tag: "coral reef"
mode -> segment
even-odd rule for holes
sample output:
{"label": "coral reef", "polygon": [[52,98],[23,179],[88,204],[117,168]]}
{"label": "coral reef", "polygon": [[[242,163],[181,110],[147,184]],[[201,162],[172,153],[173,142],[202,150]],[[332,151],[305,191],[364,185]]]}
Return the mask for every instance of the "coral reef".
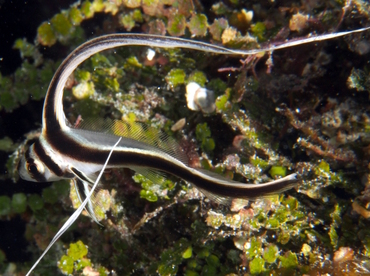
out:
{"label": "coral reef", "polygon": [[[94,55],[71,75],[65,91],[65,112],[70,122],[100,118],[122,119],[133,129],[140,126],[137,122],[152,126],[145,132],[150,140],[158,135],[150,129],[160,129],[176,139],[186,151],[190,162],[234,180],[261,183],[296,171],[302,180],[300,185],[282,194],[251,201],[234,199],[229,207],[217,204],[183,181],[167,175],[135,174],[127,169],[107,171],[95,199],[97,203],[95,211],[103,227],[93,222],[85,213],[53,247],[35,270],[35,275],[71,274],[76,275],[290,275],[317,275],[327,273],[334,275],[353,275],[357,273],[370,273],[370,120],[369,31],[330,41],[298,46],[262,55],[249,56],[246,60],[178,49],[151,49],[140,47],[126,47]],[[75,4],[40,25],[34,44],[20,37],[13,47],[19,50],[23,63],[11,76],[0,75],[0,111],[4,114],[18,110],[43,99],[48,84],[61,60],[73,49],[91,37],[114,32],[138,32],[191,38],[235,48],[251,49],[313,34],[355,29],[369,24],[370,6],[364,1],[221,1],[211,5],[198,1],[170,0],[86,0]],[[26,228],[24,236],[28,243],[26,250],[31,254],[26,262],[8,262],[6,248],[0,248],[0,272],[4,275],[24,275],[48,244],[61,225],[79,204],[76,194],[67,181],[60,181],[32,192],[0,195],[0,220],[6,222],[20,217]],[[214,93],[215,101],[210,112],[187,108],[186,87],[190,83]],[[16,165],[24,143],[0,136],[0,152],[14,152],[5,163],[9,178],[17,182]],[[63,53],[52,58],[42,52],[44,48],[64,49]],[[27,138],[38,136],[34,131]]]}

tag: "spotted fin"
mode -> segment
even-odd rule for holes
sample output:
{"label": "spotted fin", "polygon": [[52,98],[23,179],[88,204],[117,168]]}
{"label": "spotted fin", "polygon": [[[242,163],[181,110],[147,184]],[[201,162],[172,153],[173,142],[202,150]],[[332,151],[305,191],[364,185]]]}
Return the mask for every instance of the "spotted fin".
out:
{"label": "spotted fin", "polygon": [[140,122],[116,120],[95,119],[93,120],[84,120],[75,128],[82,129],[114,135],[119,137],[123,137],[128,138],[151,145],[155,148],[168,154],[180,161],[186,165],[188,165],[188,158],[186,154],[175,139],[171,137],[166,133],[162,131],[148,125]]}

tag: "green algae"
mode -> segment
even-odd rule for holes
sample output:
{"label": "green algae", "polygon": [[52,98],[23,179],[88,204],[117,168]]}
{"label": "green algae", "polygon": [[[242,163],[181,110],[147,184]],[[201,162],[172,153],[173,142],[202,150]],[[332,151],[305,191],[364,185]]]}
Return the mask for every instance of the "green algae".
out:
{"label": "green algae", "polygon": [[229,103],[230,94],[230,90],[226,90],[226,93],[224,95],[218,96],[215,102],[216,107],[218,112],[225,112],[229,110],[232,106],[230,102]]}
{"label": "green algae", "polygon": [[168,22],[167,30],[170,35],[173,36],[180,36],[184,34],[185,33],[186,23],[186,19],[184,15],[180,14],[176,14],[175,16],[171,17],[169,21]]}
{"label": "green algae", "polygon": [[205,36],[207,32],[208,26],[207,19],[206,15],[202,14],[193,14],[188,24],[188,26],[190,33],[194,36]]}
{"label": "green algae", "polygon": [[270,174],[272,178],[275,178],[275,176],[285,177],[287,174],[287,169],[285,167],[279,166],[272,166],[270,170],[269,171]]}
{"label": "green algae", "polygon": [[84,17],[81,11],[76,7],[71,7],[71,9],[69,11],[68,18],[70,22],[73,26],[78,26],[83,21]]}
{"label": "green algae", "polygon": [[40,210],[44,207],[44,202],[42,198],[38,195],[36,194],[34,194],[28,197],[28,204],[31,209],[31,210],[35,212],[35,211]]}
{"label": "green algae", "polygon": [[167,192],[173,189],[174,187],[174,183],[170,180],[164,178],[163,176],[150,174],[150,179],[138,173],[133,176],[133,180],[137,183],[141,185],[142,189],[140,192],[140,197],[145,199],[151,202],[156,202],[158,199],[158,197],[168,199]]}
{"label": "green algae", "polygon": [[11,211],[11,199],[7,196],[0,196],[0,215],[2,216],[9,215]]}
{"label": "green algae", "polygon": [[285,268],[293,269],[293,268],[297,267],[298,263],[297,255],[290,251],[285,255],[287,256],[279,256],[279,259],[282,267]]}
{"label": "green algae", "polygon": [[131,29],[135,27],[135,21],[131,14],[127,14],[125,15],[121,18],[120,22],[127,31],[131,31]]}
{"label": "green algae", "polygon": [[28,40],[24,39],[17,39],[14,44],[13,48],[19,50],[22,58],[29,57],[33,57],[36,49],[34,45],[26,41]]}
{"label": "green algae", "polygon": [[57,34],[64,36],[67,36],[71,31],[72,25],[68,19],[66,15],[62,14],[56,14],[51,20],[51,26]]}
{"label": "green algae", "polygon": [[0,140],[0,151],[8,151],[6,152],[14,151],[17,146],[16,146],[10,138],[6,136],[7,137],[5,137],[1,139]]}
{"label": "green algae", "polygon": [[208,81],[206,75],[201,71],[196,71],[198,70],[194,71],[189,75],[187,79],[187,83],[194,82],[195,82],[201,86],[202,87],[204,87]]}
{"label": "green algae", "polygon": [[161,275],[174,275],[177,273],[178,269],[178,265],[182,263],[183,258],[183,254],[187,251],[189,246],[189,242],[187,239],[183,238],[178,241],[175,244],[173,248],[167,250],[161,254],[161,259],[160,263],[158,267],[158,273]]}
{"label": "green algae", "polygon": [[68,256],[65,255],[64,254],[60,260],[59,259],[58,266],[63,273],[68,274],[72,274],[74,270],[74,265],[73,267],[74,262],[72,258]]}
{"label": "green algae", "polygon": [[[122,176],[115,171],[106,178],[117,211],[114,216],[110,216],[106,231],[99,231],[84,218],[82,229],[70,229],[82,235],[87,228],[96,234],[86,244],[95,249],[92,264],[96,267],[101,262],[125,275],[150,266],[166,275],[180,272],[186,275],[210,275],[221,274],[222,269],[226,267],[234,273],[239,273],[238,268],[242,263],[250,273],[273,273],[276,267],[307,273],[307,269],[296,256],[308,246],[313,253],[309,255],[311,265],[320,263],[319,258],[324,258],[323,251],[330,255],[341,246],[351,246],[359,252],[361,247],[368,254],[369,242],[364,231],[369,226],[366,219],[352,215],[351,203],[364,189],[358,180],[341,172],[342,164],[327,156],[319,153],[318,146],[324,146],[322,152],[329,152],[334,147],[339,147],[338,152],[354,148],[366,156],[367,137],[361,133],[369,124],[364,120],[345,119],[340,129],[358,136],[362,143],[358,148],[354,142],[339,144],[315,144],[315,134],[331,142],[338,138],[327,128],[317,128],[318,118],[311,119],[307,112],[313,110],[320,115],[325,115],[325,109],[331,109],[312,89],[303,93],[285,80],[285,73],[279,74],[279,66],[284,67],[284,72],[289,71],[289,59],[296,60],[296,56],[278,56],[271,75],[267,77],[257,68],[258,81],[245,83],[240,75],[252,73],[238,68],[224,75],[197,66],[201,61],[194,58],[189,59],[180,51],[160,51],[155,55],[168,58],[161,66],[146,68],[145,61],[137,51],[121,56],[117,54],[92,58],[91,64],[84,67],[84,73],[74,72],[78,83],[91,82],[95,84],[84,91],[89,94],[92,90],[102,96],[98,104],[92,93],[78,101],[68,99],[70,91],[66,90],[66,101],[77,107],[84,107],[83,118],[105,114],[117,118],[133,116],[144,123],[152,120],[159,125],[169,125],[170,120],[175,121],[180,117],[186,117],[187,124],[183,131],[189,141],[196,141],[203,158],[202,163],[221,172],[226,171],[220,160],[227,154],[217,152],[217,158],[210,160],[202,153],[213,154],[212,143],[226,151],[237,149],[230,141],[224,142],[214,133],[210,123],[215,124],[223,122],[244,138],[243,143],[237,145],[240,158],[235,168],[251,182],[264,182],[276,176],[284,176],[290,171],[307,173],[299,189],[306,197],[287,196],[246,205],[242,211],[234,213],[204,203],[194,206],[200,199],[192,194],[191,201],[182,198],[179,202],[145,223],[139,234],[154,235],[158,241],[155,247],[150,247],[149,241],[143,249],[139,240],[134,237],[129,238],[133,246],[121,247],[110,253],[110,262],[102,252],[101,247],[109,248],[112,240],[117,240],[127,233],[120,219],[132,222],[141,218],[138,213],[147,213],[140,206],[148,201],[160,203],[159,198],[167,198],[166,202],[176,202],[173,194],[166,193],[168,187],[175,187],[173,183],[167,187],[143,179],[139,181],[141,192],[126,197],[122,194],[129,182],[115,176]],[[53,24],[38,34],[38,40],[44,34],[45,45],[51,45],[60,40],[74,48],[78,43],[73,41],[72,26],[77,26],[87,19],[95,16],[95,12],[118,13],[117,19],[130,15],[130,26],[140,27],[144,30],[148,22],[162,22],[161,32],[172,29],[175,35],[195,35],[201,29],[199,36],[209,32],[205,40],[227,41],[225,37],[229,26],[235,27],[236,32],[229,45],[239,47],[248,45],[243,34],[248,32],[257,37],[258,41],[265,41],[282,26],[284,21],[269,15],[269,21],[264,21],[264,7],[253,7],[259,21],[250,27],[230,24],[230,17],[240,13],[241,6],[220,2],[212,6],[212,14],[205,10],[177,16],[181,11],[164,16],[160,1],[125,1],[125,7],[119,7],[121,1],[116,2],[116,9],[104,1],[85,1],[58,16],[61,21],[66,19],[70,22],[63,26],[66,36],[55,30]],[[8,112],[29,101],[29,95],[41,100],[55,69],[54,63],[46,60],[41,64],[25,63],[14,79],[0,76],[0,107]],[[181,97],[182,85],[191,81],[205,84],[216,93],[217,118],[212,116],[205,124],[205,118],[192,116],[182,106]],[[136,82],[148,89],[153,78],[157,80],[154,86],[162,89],[157,95],[166,100],[166,110],[163,105],[143,115],[138,111],[150,102],[138,89],[127,90],[128,86]],[[42,191],[44,204],[49,206],[52,215],[47,218],[51,227],[66,216],[57,202],[63,202],[54,185]],[[351,78],[356,96],[366,89],[366,70],[356,71],[352,68]],[[37,47],[21,41],[17,46],[23,57],[34,57]],[[288,103],[291,109],[298,114],[296,120],[289,120],[274,109]],[[197,29],[191,20],[200,15],[204,15],[202,23],[209,24],[204,19],[216,17],[212,25]],[[306,147],[310,160],[304,163],[296,160],[307,160],[296,137],[305,139],[313,145]],[[88,265],[86,259],[66,266],[73,271],[79,271]],[[229,240],[238,235],[243,235],[245,239],[241,248],[232,246]],[[308,133],[304,127],[296,128],[300,122],[306,126],[315,126],[317,130]],[[349,200],[338,197],[338,190],[348,192]],[[163,80],[168,76],[167,83],[174,91],[163,90]],[[165,9],[181,8],[181,4],[168,3]],[[176,187],[174,191],[192,193],[192,189]],[[104,28],[114,28],[114,24],[108,19]],[[158,256],[167,251],[169,256],[158,261]],[[178,243],[182,235],[186,238],[183,248]],[[225,59],[222,67],[236,65]],[[247,244],[253,244],[253,253],[245,249]],[[74,239],[67,237],[62,242],[68,245]],[[107,271],[103,266],[95,269],[103,274]],[[108,107],[115,102],[121,107],[116,109]],[[127,251],[136,263],[127,261]],[[299,74],[299,78],[309,82],[308,77]],[[236,77],[241,84],[234,87]],[[342,113],[343,118],[350,117],[349,113]],[[50,260],[48,266],[55,267],[55,263]],[[328,97],[323,88],[321,97]],[[177,224],[168,223],[176,217]],[[326,234],[316,229],[328,229]],[[311,16],[317,16],[316,11],[311,11]],[[34,214],[37,224],[40,217]],[[352,170],[349,161],[347,171]],[[365,173],[368,168],[360,166]],[[148,72],[144,77],[141,70]],[[359,153],[356,158],[363,160]],[[285,152],[292,149],[292,154]],[[187,227],[190,220],[192,227]],[[312,241],[321,240],[320,244]],[[314,102],[318,107],[312,108]]]}
{"label": "green algae", "polygon": [[265,271],[266,270],[264,266],[265,266],[265,261],[260,257],[256,257],[258,258],[254,258],[249,264],[250,273],[253,275],[254,274],[259,274]]}
{"label": "green algae", "polygon": [[150,202],[156,202],[158,200],[158,196],[154,194],[154,192],[152,191],[143,189],[143,190],[140,191],[140,197],[149,201]]}
{"label": "green algae", "polygon": [[17,194],[13,194],[11,203],[12,209],[14,212],[20,214],[20,213],[24,213],[26,209],[27,205],[27,198],[25,194],[23,193],[15,193]]}
{"label": "green algae", "polygon": [[167,83],[173,88],[177,86],[185,83],[185,81],[186,75],[183,69],[171,69],[171,71],[167,74],[166,79]]}
{"label": "green algae", "polygon": [[192,247],[190,246],[183,252],[182,256],[184,259],[188,259],[192,257]]}
{"label": "green algae", "polygon": [[211,131],[206,122],[202,124],[198,124],[196,127],[196,137],[199,142],[200,142],[202,150],[208,153],[212,152],[215,147],[215,142],[211,135]]}
{"label": "green algae", "polygon": [[93,6],[90,1],[84,1],[83,3],[82,1],[81,7],[81,11],[84,16],[86,17],[84,18],[89,18],[93,17],[94,13]]}
{"label": "green algae", "polygon": [[75,243],[70,244],[70,246],[67,252],[67,255],[71,257],[73,261],[76,261],[86,256],[88,252],[86,245],[84,245],[82,241],[78,241]]}
{"label": "green algae", "polygon": [[266,27],[264,23],[262,22],[257,22],[251,26],[251,30],[254,36],[258,38],[259,42],[263,42],[266,38],[265,37]]}
{"label": "green algae", "polygon": [[42,196],[45,202],[53,204],[57,202],[59,198],[59,194],[58,194],[56,189],[52,186],[50,187],[44,188],[42,192]]}
{"label": "green algae", "polygon": [[86,258],[88,251],[87,246],[80,240],[75,243],[71,243],[68,250],[67,251],[67,255],[63,255],[59,261],[58,262],[58,266],[62,273],[67,274],[71,274],[74,272],[80,271],[84,268],[87,267],[91,267],[91,264],[92,265],[90,260]]}
{"label": "green algae", "polygon": [[264,248],[263,254],[263,258],[266,262],[271,263],[277,262],[276,261],[278,256],[279,250],[277,246],[276,245],[272,245],[265,249]]}
{"label": "green algae", "polygon": [[43,45],[47,46],[51,46],[55,44],[57,40],[56,35],[52,27],[49,22],[45,22],[41,24],[37,31],[38,35],[38,41]]}
{"label": "green algae", "polygon": [[133,28],[135,27],[136,23],[142,23],[143,21],[143,16],[140,10],[139,9],[135,9],[135,10],[129,13],[124,15],[120,18],[120,22],[127,31],[129,31]]}

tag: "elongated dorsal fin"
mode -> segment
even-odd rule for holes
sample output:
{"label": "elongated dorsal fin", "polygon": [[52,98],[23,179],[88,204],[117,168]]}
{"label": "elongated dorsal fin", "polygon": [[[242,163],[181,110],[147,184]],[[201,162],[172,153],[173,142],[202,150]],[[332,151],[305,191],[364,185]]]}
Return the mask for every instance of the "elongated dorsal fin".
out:
{"label": "elongated dorsal fin", "polygon": [[162,131],[143,123],[134,121],[128,121],[104,119],[88,119],[82,121],[76,128],[92,131],[101,132],[119,137],[124,137],[145,143],[152,146],[157,149],[170,155],[188,166],[188,157],[184,151],[173,137]]}

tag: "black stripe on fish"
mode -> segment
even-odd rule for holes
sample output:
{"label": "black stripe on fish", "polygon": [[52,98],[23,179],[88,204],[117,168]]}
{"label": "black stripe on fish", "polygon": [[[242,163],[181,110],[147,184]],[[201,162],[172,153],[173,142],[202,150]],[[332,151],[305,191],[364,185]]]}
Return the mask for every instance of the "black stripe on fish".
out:
{"label": "black stripe on fish", "polygon": [[[124,151],[117,148],[112,155],[109,163],[109,167],[146,167],[156,170],[163,171],[181,178],[193,184],[199,188],[208,192],[225,197],[252,198],[267,195],[281,191],[296,180],[290,179],[269,185],[259,184],[255,185],[239,183],[224,179],[224,183],[218,179],[207,175],[202,172],[196,173],[195,169],[189,168],[175,163],[167,157],[163,157],[158,151],[152,151],[135,147],[131,153],[129,149]],[[61,131],[57,136],[59,140],[51,139],[48,140],[51,146],[58,150],[60,154],[73,158],[81,162],[96,164],[101,164],[101,160],[105,160],[111,149],[104,150],[83,145],[66,134]],[[76,174],[83,180],[85,177]]]}
{"label": "black stripe on fish", "polygon": [[40,140],[36,140],[33,146],[33,148],[35,153],[38,157],[49,169],[52,172],[56,175],[60,177],[64,175],[64,173],[61,169],[58,164],[54,162],[52,158],[48,155],[46,153],[43,147],[40,142]]}
{"label": "black stripe on fish", "polygon": [[44,175],[40,173],[38,169],[34,159],[30,157],[30,149],[32,148],[28,148],[25,153],[25,155],[27,162],[25,165],[28,172],[33,179],[39,182],[46,182],[46,179]]}

